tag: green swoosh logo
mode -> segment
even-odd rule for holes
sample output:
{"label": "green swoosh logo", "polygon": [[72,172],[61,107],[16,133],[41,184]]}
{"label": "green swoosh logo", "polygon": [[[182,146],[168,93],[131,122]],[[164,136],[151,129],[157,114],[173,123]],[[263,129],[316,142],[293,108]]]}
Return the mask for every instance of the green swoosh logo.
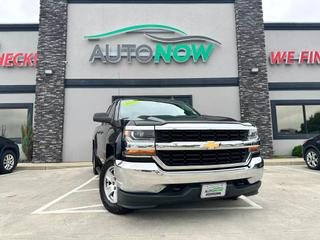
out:
{"label": "green swoosh logo", "polygon": [[152,29],[169,30],[174,32],[179,33],[183,35],[187,35],[185,32],[177,28],[172,27],[164,25],[154,24],[142,24],[144,25],[139,25],[131,26],[123,28],[105,33],[94,35],[85,36],[86,39],[96,39],[113,36],[118,35],[124,33],[135,31],[137,30]]}

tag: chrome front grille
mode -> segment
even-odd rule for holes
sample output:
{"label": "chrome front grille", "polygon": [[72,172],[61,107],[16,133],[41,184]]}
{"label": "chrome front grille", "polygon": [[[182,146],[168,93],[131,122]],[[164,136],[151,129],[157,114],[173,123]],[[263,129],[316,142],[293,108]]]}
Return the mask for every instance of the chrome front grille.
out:
{"label": "chrome front grille", "polygon": [[217,141],[245,141],[248,136],[248,130],[156,130],[155,134],[156,142],[159,143],[182,142],[196,142]]}
{"label": "chrome front grille", "polygon": [[191,151],[187,150],[181,151],[157,151],[157,155],[160,160],[167,166],[201,166],[214,165],[237,164],[241,164],[245,163],[249,155],[248,148],[241,149],[237,149],[215,150],[200,150],[196,151],[192,150]]}
{"label": "chrome front grille", "polygon": [[155,127],[155,144],[156,154],[152,157],[162,169],[169,170],[195,170],[218,169],[243,167],[247,165],[251,158],[251,149],[260,145],[259,139],[249,139],[249,131],[256,128],[248,124],[236,123],[169,123]]}

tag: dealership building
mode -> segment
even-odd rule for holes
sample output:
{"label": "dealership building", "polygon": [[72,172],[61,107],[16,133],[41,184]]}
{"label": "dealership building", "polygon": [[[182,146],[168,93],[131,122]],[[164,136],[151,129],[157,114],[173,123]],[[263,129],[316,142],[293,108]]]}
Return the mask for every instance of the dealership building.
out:
{"label": "dealership building", "polygon": [[105,111],[114,99],[130,96],[142,96],[175,99],[189,103],[202,114],[224,116],[253,123],[258,127],[262,143],[262,154],[269,158],[275,155],[290,155],[294,146],[302,144],[306,139],[320,133],[320,23],[264,23],[261,0],[151,0],[147,1],[87,0],[50,0],[41,2],[39,24],[0,24],[0,134],[21,142],[21,125],[31,119],[34,130],[34,162],[55,162],[90,161],[93,132],[97,124],[92,121],[93,113]]}

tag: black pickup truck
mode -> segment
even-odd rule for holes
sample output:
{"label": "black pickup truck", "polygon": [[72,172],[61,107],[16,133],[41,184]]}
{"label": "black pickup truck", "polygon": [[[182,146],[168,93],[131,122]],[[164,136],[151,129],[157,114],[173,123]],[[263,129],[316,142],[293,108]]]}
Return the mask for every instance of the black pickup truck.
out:
{"label": "black pickup truck", "polygon": [[184,202],[212,198],[235,199],[241,195],[253,195],[258,193],[263,173],[263,160],[260,156],[260,142],[256,128],[249,123],[242,123],[229,118],[208,116],[203,116],[191,107],[181,102],[168,100],[142,99],[121,99],[114,102],[106,112],[94,114],[93,120],[102,124],[95,128],[93,139],[93,149],[92,153],[93,169],[95,174],[100,173],[100,197],[106,209],[115,214],[121,214],[126,213],[133,209],[148,208],[164,204]]}

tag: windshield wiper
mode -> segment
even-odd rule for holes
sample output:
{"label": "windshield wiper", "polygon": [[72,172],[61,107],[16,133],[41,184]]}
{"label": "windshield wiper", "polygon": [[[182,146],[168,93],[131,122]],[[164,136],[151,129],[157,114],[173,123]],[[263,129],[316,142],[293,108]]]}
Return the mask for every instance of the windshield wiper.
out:
{"label": "windshield wiper", "polygon": [[149,120],[159,122],[166,122],[162,119],[154,116],[143,115],[141,115],[137,117],[144,120]]}

